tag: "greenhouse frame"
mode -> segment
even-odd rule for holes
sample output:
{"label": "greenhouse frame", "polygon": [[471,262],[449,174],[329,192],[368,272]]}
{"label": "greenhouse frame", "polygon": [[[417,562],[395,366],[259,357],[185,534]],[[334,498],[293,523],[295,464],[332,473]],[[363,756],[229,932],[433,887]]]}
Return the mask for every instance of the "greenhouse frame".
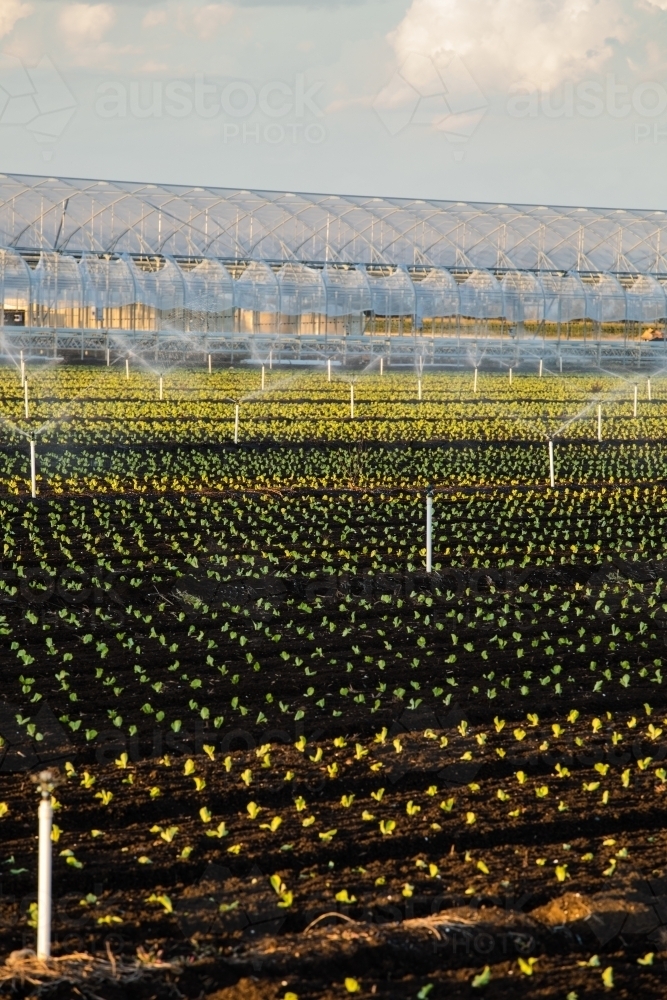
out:
{"label": "greenhouse frame", "polygon": [[34,354],[95,356],[144,352],[217,355],[299,361],[334,355],[392,358],[396,364],[510,363],[537,356],[564,363],[611,359],[635,365],[661,363],[667,317],[667,214],[663,211],[579,208],[271,192],[0,174],[0,280],[2,291],[2,336],[5,354],[22,349]]}

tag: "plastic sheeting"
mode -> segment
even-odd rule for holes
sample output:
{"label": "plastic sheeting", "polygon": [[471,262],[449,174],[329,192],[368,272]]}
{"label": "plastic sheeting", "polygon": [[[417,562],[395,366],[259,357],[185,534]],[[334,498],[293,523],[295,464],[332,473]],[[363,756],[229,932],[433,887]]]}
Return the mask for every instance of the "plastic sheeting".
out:
{"label": "plastic sheeting", "polygon": [[518,333],[551,335],[565,326],[576,336],[587,320],[609,332],[623,332],[629,323],[639,327],[664,323],[667,318],[667,297],[664,284],[652,275],[515,270],[461,267],[451,270],[431,266],[345,265],[336,263],[314,266],[290,260],[281,264],[253,260],[226,264],[213,258],[179,260],[169,255],[102,255],[89,252],[77,256],[51,251],[29,254],[0,248],[0,284],[4,306],[2,317],[5,328],[16,324],[35,328],[86,329],[209,335],[232,332],[279,334],[395,334],[451,332],[453,327],[469,332],[492,323],[493,328]]}

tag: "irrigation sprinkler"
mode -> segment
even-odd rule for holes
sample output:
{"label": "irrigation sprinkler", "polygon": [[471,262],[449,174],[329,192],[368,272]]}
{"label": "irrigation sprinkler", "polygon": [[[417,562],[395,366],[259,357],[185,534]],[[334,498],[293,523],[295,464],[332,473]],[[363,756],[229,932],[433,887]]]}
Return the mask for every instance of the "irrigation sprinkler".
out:
{"label": "irrigation sprinkler", "polygon": [[380,360],[380,376],[383,376],[383,358],[381,355]]}
{"label": "irrigation sprinkler", "polygon": [[651,386],[651,380],[649,377],[647,380],[647,397],[648,401],[652,401]]}
{"label": "irrigation sprinkler", "polygon": [[474,372],[474,377],[473,392],[476,393],[477,391],[478,375],[478,371],[477,367],[475,367]]}
{"label": "irrigation sprinkler", "polygon": [[350,418],[353,419],[355,415],[354,408],[354,385],[353,382],[350,386]]}
{"label": "irrigation sprinkler", "polygon": [[559,355],[559,371],[561,375],[563,371],[563,364],[562,357],[563,356]]}
{"label": "irrigation sprinkler", "polygon": [[20,351],[20,376],[21,386],[23,386],[25,378],[25,370],[24,353],[22,349]]}
{"label": "irrigation sprinkler", "polygon": [[601,404],[598,404],[597,409],[597,436],[598,442],[602,442],[602,408]]}
{"label": "irrigation sprinkler", "polygon": [[37,959],[44,961],[49,960],[51,952],[52,875],[52,808],[51,793],[53,786],[53,774],[45,769],[35,780],[39,783],[40,799],[38,810],[38,890],[37,913]]}
{"label": "irrigation sprinkler", "polygon": [[261,367],[261,389],[264,390],[265,388],[265,368],[263,364]]}
{"label": "irrigation sprinkler", "polygon": [[553,440],[549,439],[548,445],[549,449],[549,456],[550,478],[550,486],[553,488],[555,484],[554,451]]}
{"label": "irrigation sprinkler", "polygon": [[24,404],[25,416],[26,420],[29,419],[29,405],[28,386],[28,382],[27,377],[24,382]]}
{"label": "irrigation sprinkler", "polygon": [[512,385],[513,373],[511,366],[509,369],[509,384]]}
{"label": "irrigation sprinkler", "polygon": [[110,365],[110,350],[108,346],[106,349],[106,366],[109,367]]}
{"label": "irrigation sprinkler", "polygon": [[417,381],[418,399],[420,402],[422,399],[422,381],[420,377]]}
{"label": "irrigation sprinkler", "polygon": [[633,409],[633,417],[635,418],[637,417],[638,395],[638,388],[636,382],[634,386]]}
{"label": "irrigation sprinkler", "polygon": [[208,375],[212,374],[212,356],[209,352],[208,357]]}
{"label": "irrigation sprinkler", "polygon": [[125,362],[126,378],[128,381],[129,379],[129,358],[126,358]]}
{"label": "irrigation sprinkler", "polygon": [[159,398],[161,402],[163,399],[163,376],[159,376]]}
{"label": "irrigation sprinkler", "polygon": [[433,509],[433,491],[431,487],[427,487],[426,502],[426,571],[429,575],[432,571],[432,531]]}
{"label": "irrigation sprinkler", "polygon": [[539,377],[542,377],[543,373],[543,359],[540,359],[539,364]]}
{"label": "irrigation sprinkler", "polygon": [[36,444],[34,436],[31,436],[30,441],[30,461],[31,483],[31,496],[33,499],[37,496],[36,473]]}
{"label": "irrigation sprinkler", "polygon": [[235,412],[234,435],[234,443],[238,445],[239,429],[239,413],[240,409],[239,404],[235,404]]}
{"label": "irrigation sprinkler", "polygon": [[272,370],[273,365],[272,362],[272,349],[270,349],[269,354],[269,370]]}
{"label": "irrigation sprinkler", "polygon": [[331,382],[331,359],[327,359],[327,368],[328,382]]}

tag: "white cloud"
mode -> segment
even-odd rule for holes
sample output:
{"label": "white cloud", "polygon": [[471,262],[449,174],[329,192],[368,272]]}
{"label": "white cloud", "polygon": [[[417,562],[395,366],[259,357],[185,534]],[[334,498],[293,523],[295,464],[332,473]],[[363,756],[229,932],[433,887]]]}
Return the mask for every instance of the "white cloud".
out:
{"label": "white cloud", "polygon": [[100,43],[115,21],[116,15],[114,8],[108,3],[95,4],[75,3],[64,7],[60,13],[59,22],[60,28],[70,46],[91,45]]}
{"label": "white cloud", "polygon": [[0,37],[3,37],[12,31],[17,21],[30,15],[33,9],[30,4],[22,3],[21,0],[0,0]]}
{"label": "white cloud", "polygon": [[163,10],[152,9],[147,12],[142,20],[142,26],[146,28],[152,28],[164,23],[167,21],[167,12]]}
{"label": "white cloud", "polygon": [[[545,88],[552,88],[566,80],[581,79],[588,74],[598,74],[617,55],[655,69],[655,51],[652,59],[648,53],[656,38],[665,37],[667,22],[662,11],[667,9],[667,0],[542,0],[414,0],[403,20],[389,36],[400,64],[414,51],[436,58],[452,52],[460,56],[482,86],[504,86],[516,82],[527,81]],[[667,67],[666,47],[661,44],[661,63]]]}
{"label": "white cloud", "polygon": [[199,37],[205,40],[230,21],[234,13],[234,8],[227,4],[211,3],[198,7],[193,13],[192,18],[195,28]]}

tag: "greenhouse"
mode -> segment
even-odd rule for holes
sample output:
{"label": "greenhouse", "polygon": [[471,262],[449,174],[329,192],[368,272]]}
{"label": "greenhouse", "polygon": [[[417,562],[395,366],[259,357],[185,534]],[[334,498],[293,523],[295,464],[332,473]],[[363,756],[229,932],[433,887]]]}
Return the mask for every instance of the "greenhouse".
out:
{"label": "greenhouse", "polygon": [[266,337],[279,345],[296,339],[314,344],[382,340],[421,342],[438,341],[469,351],[471,344],[500,344],[516,352],[522,343],[566,353],[578,345],[608,349],[662,349],[667,307],[667,215],[662,211],[596,209],[288,193],[10,175],[0,175],[0,283],[2,290],[2,334],[6,347],[25,347],[42,352],[162,349],[167,345],[214,352]]}

